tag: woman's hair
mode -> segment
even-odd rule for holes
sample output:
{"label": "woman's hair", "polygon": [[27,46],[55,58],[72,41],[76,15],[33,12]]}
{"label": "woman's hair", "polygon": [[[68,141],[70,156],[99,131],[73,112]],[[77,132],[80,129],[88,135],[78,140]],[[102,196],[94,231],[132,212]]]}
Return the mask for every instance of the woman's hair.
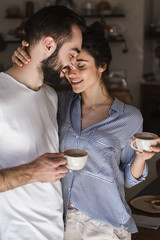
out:
{"label": "woman's hair", "polygon": [[87,28],[83,35],[83,39],[82,48],[90,54],[94,59],[96,67],[104,66],[106,63],[107,67],[106,69],[102,74],[102,79],[104,83],[106,81],[109,70],[109,66],[112,59],[111,51],[108,43],[104,35],[104,31],[103,27],[100,23],[96,22],[89,27],[87,27]]}
{"label": "woman's hair", "polygon": [[85,20],[80,16],[71,10],[63,6],[52,6],[48,7],[45,7],[41,9],[30,17],[26,22],[25,25],[25,39],[32,45],[34,44],[38,41],[43,37],[51,36],[56,42],[62,45],[64,42],[72,37],[72,29],[71,29],[73,25],[77,25],[83,33],[84,29],[85,31],[86,24]]}

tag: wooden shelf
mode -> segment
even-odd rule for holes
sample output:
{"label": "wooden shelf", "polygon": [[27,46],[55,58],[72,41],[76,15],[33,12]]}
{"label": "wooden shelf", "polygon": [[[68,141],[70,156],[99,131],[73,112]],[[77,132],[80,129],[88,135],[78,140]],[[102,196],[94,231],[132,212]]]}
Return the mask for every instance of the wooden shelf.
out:
{"label": "wooden shelf", "polygon": [[21,38],[17,38],[19,37],[15,38],[13,35],[13,39],[11,36],[5,38],[4,36],[4,42],[7,43],[20,43],[22,41]]}
{"label": "wooden shelf", "polygon": [[125,42],[125,39],[122,37],[109,37],[108,39],[107,37],[108,42],[116,42],[114,43],[121,42]]}
{"label": "wooden shelf", "polygon": [[[111,37],[107,38],[108,43],[109,42],[116,43],[120,42],[118,43],[122,42],[125,42],[124,38],[120,37],[116,37],[112,38],[114,37]],[[6,39],[3,40],[7,43],[17,43],[21,42],[21,39],[15,39],[11,40],[13,39],[7,40],[8,39],[4,40]]]}
{"label": "wooden shelf", "polygon": [[95,14],[89,15],[85,14],[81,14],[82,17],[87,18],[102,18],[100,17],[109,18],[122,18],[126,16],[123,14],[109,14],[105,15]]}
{"label": "wooden shelf", "polygon": [[10,19],[21,19],[25,17],[21,16],[5,16],[5,18]]}
{"label": "wooden shelf", "polygon": [[3,42],[8,43],[19,43],[23,40],[20,39],[18,40],[6,40]]}

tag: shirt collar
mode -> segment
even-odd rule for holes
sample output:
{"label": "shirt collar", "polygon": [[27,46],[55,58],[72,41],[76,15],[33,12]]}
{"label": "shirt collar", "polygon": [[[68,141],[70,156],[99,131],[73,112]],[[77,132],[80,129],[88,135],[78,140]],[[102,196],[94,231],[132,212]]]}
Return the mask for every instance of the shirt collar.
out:
{"label": "shirt collar", "polygon": [[113,103],[111,107],[111,111],[117,112],[121,114],[123,114],[125,109],[125,103],[122,102],[116,98],[115,97]]}
{"label": "shirt collar", "polygon": [[[117,113],[123,114],[125,109],[125,103],[124,103],[116,98],[115,97],[110,110],[110,114],[111,114],[115,112],[119,112]],[[80,102],[81,100],[81,94],[75,94],[74,99],[75,102],[78,101]]]}

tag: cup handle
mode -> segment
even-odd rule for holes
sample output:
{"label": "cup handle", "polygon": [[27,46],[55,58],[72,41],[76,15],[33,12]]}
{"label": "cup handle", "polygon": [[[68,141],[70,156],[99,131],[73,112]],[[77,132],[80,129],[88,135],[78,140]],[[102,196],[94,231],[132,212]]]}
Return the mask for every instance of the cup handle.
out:
{"label": "cup handle", "polygon": [[135,138],[130,144],[131,148],[135,149],[133,150],[137,150],[139,149],[135,147]]}

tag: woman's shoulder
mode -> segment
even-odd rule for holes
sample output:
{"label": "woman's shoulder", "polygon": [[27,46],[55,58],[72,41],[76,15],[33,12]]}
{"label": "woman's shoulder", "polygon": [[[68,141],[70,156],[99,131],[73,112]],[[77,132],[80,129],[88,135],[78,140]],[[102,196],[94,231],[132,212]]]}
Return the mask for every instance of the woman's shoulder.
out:
{"label": "woman's shoulder", "polygon": [[117,99],[116,100],[116,105],[117,109],[120,109],[120,111],[123,117],[127,117],[129,119],[127,120],[132,119],[139,121],[143,121],[143,119],[140,109],[139,109],[135,106],[127,104]]}
{"label": "woman's shoulder", "polygon": [[128,114],[132,117],[136,117],[138,119],[143,119],[142,114],[140,110],[140,108],[139,110],[136,106],[125,104],[125,110],[126,114]]}
{"label": "woman's shoulder", "polygon": [[125,136],[127,139],[131,137],[136,132],[138,132],[142,130],[143,122],[143,118],[140,110],[135,106],[127,104],[118,100],[117,100],[116,104],[116,108],[120,111],[119,112],[117,119],[119,124],[119,126],[121,126],[120,136],[122,137],[122,135],[124,140]]}

